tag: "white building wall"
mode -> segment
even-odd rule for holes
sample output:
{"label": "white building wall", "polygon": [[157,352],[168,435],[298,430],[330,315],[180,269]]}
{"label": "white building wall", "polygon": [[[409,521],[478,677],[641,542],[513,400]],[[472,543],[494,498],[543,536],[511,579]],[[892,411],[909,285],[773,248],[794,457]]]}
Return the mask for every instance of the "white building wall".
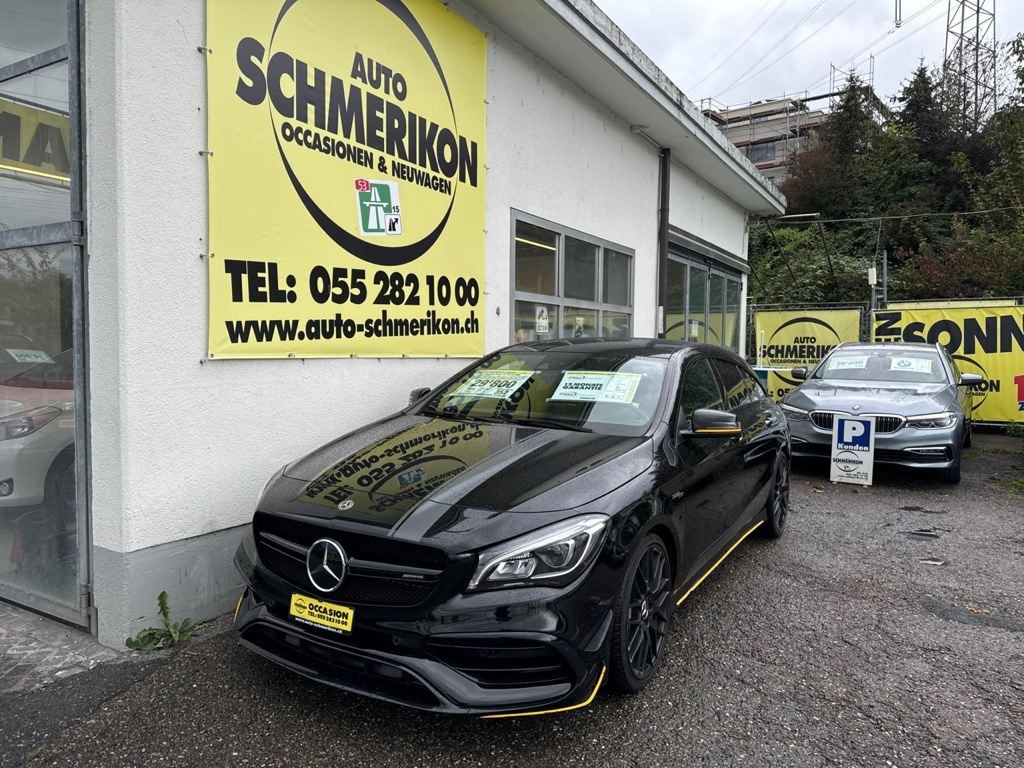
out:
{"label": "white building wall", "polygon": [[691,170],[673,163],[671,176],[670,219],[671,224],[711,243],[737,257],[746,257],[746,211],[727,198],[706,181],[697,177]]}
{"label": "white building wall", "polygon": [[[479,20],[470,18],[489,33],[488,62],[488,211],[487,215],[488,291],[493,299],[504,298],[503,317],[510,297],[510,208],[515,208],[634,250],[634,334],[654,336],[657,281],[658,154],[643,138],[630,132],[628,123],[587,96],[516,42],[497,35]],[[509,323],[506,318],[501,327],[507,340]]]}
{"label": "white building wall", "polygon": [[[230,545],[168,545],[247,523],[264,482],[281,465],[339,434],[403,407],[410,388],[437,383],[466,363],[458,360],[368,359],[205,361],[207,333],[207,201],[205,81],[203,0],[154,0],[144,3],[91,0],[86,5],[86,92],[92,524],[96,568],[95,591],[102,641],[119,645],[127,633],[152,622],[157,591],[168,588],[173,602],[198,619],[223,608],[230,583]],[[469,19],[489,33],[488,70],[485,346],[488,351],[509,343],[510,209],[515,208],[635,250],[634,332],[638,335],[654,335],[657,286],[658,155],[656,149],[629,129],[627,122],[593,100],[518,44],[471,15]],[[743,253],[743,212],[686,170],[673,168],[671,222],[731,252]]]}

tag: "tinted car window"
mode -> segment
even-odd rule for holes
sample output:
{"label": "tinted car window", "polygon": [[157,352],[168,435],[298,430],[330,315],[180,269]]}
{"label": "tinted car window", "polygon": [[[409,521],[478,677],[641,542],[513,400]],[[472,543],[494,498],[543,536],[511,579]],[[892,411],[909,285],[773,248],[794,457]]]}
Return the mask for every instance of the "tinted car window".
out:
{"label": "tinted car window", "polygon": [[752,378],[738,366],[730,362],[714,359],[714,365],[721,379],[726,395],[727,407],[731,409],[756,401],[760,395],[760,388],[756,380]]}
{"label": "tinted car window", "polygon": [[694,411],[698,409],[722,409],[722,397],[718,382],[707,358],[702,358],[689,363],[684,371],[683,380],[679,399],[683,422],[688,423]]}

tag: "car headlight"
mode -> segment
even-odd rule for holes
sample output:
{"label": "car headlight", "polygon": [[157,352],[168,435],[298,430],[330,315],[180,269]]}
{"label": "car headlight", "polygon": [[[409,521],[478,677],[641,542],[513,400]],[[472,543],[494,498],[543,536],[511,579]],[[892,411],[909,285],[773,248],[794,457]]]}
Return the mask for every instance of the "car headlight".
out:
{"label": "car headlight", "polygon": [[601,514],[591,514],[577,517],[551,525],[504,543],[479,555],[477,567],[468,585],[467,590],[482,590],[527,585],[561,586],[570,582],[593,558],[599,548],[609,517]]}
{"label": "car headlight", "polygon": [[23,437],[34,432],[52,421],[63,411],[59,408],[48,406],[43,406],[14,414],[0,419],[0,441]]}
{"label": "car headlight", "polygon": [[809,420],[809,413],[807,410],[799,408],[786,404],[782,404],[781,407],[786,417],[790,421],[805,421]]}
{"label": "car headlight", "polygon": [[907,422],[909,426],[917,428],[947,428],[953,426],[957,421],[957,414],[953,412],[942,412],[940,413],[930,414],[908,417]]}

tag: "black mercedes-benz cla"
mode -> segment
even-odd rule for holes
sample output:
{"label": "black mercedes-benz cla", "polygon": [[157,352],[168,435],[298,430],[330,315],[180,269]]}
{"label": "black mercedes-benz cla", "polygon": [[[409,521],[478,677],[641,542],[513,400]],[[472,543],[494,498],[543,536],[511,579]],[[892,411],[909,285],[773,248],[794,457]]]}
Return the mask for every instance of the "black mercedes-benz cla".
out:
{"label": "black mercedes-benz cla", "polygon": [[787,421],[741,358],[719,347],[652,339],[591,340],[522,343],[493,353],[433,390],[415,390],[406,410],[352,432],[283,467],[268,483],[235,559],[247,585],[236,609],[235,630],[242,645],[302,675],[339,688],[423,709],[501,717],[575,709],[591,702],[604,682],[623,692],[638,691],[654,676],[664,658],[666,635],[674,610],[739,543],[759,527],[775,538],[784,528],[788,507],[790,448]]}

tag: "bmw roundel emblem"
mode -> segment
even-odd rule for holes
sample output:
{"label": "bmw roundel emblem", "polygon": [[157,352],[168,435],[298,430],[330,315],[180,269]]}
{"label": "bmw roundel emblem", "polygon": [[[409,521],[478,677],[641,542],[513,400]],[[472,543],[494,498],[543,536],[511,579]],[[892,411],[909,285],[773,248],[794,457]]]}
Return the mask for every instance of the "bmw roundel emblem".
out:
{"label": "bmw roundel emblem", "polygon": [[340,511],[346,511],[354,507],[354,503],[351,499],[347,499],[338,503],[337,508]]}
{"label": "bmw roundel emblem", "polygon": [[306,559],[306,568],[308,577],[312,585],[321,592],[333,592],[341,585],[346,575],[348,563],[346,553],[339,543],[331,539],[318,539],[309,548]]}

